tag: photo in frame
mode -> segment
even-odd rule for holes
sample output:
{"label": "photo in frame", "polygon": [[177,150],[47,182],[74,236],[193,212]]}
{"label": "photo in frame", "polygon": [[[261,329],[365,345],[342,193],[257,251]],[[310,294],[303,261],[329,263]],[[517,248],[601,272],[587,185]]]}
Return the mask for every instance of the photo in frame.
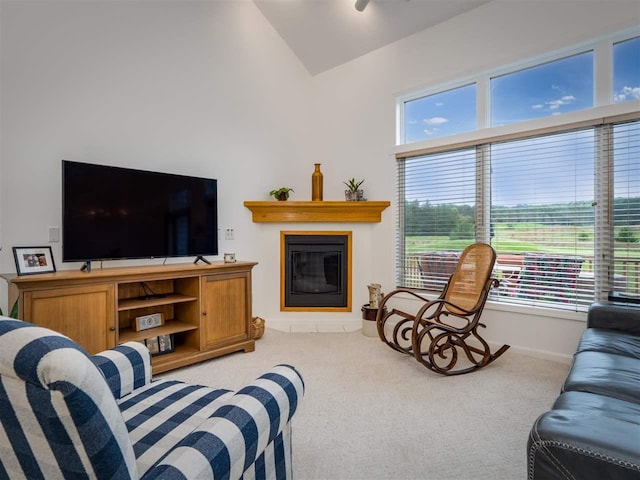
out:
{"label": "photo in frame", "polygon": [[158,336],[158,341],[160,354],[169,353],[174,352],[174,339],[172,334],[162,335]]}
{"label": "photo in frame", "polygon": [[150,352],[152,356],[155,356],[169,353],[174,352],[174,341],[173,334],[167,334],[158,336],[145,339],[144,342]]}
{"label": "photo in frame", "polygon": [[149,350],[150,354],[154,356],[159,354],[159,348],[158,337],[150,337],[152,338],[145,339],[144,343]]}
{"label": "photo in frame", "polygon": [[13,251],[16,267],[17,275],[27,275],[45,273],[54,273],[56,270],[52,250],[50,246],[44,246],[40,247],[13,247]]}

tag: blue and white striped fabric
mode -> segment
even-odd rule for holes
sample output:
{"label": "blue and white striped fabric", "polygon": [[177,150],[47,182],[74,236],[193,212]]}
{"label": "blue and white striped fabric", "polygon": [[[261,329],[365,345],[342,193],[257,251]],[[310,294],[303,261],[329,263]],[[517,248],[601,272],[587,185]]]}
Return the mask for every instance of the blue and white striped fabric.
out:
{"label": "blue and white striped fabric", "polygon": [[103,377],[86,352],[69,339],[50,330],[16,320],[0,319],[0,478],[52,479],[57,478],[137,478],[137,465],[131,441],[119,408]]}
{"label": "blue and white striped fabric", "polygon": [[137,343],[126,344],[91,357],[68,338],[46,329],[0,316],[0,478],[79,478],[282,479],[291,478],[291,419],[304,393],[304,381],[293,367],[280,365],[236,393],[168,380],[152,382],[150,357],[147,348]]}
{"label": "blue and white striped fabric", "polygon": [[304,392],[304,383],[297,371],[292,366],[280,365],[236,393],[207,420],[181,441],[144,479],[170,478],[174,479],[217,478],[245,479],[292,478],[291,461],[290,421]]}
{"label": "blue and white striped fabric", "polygon": [[136,389],[145,385],[151,381],[151,357],[148,348],[141,343],[137,342],[129,342],[100,353],[93,356],[92,359],[102,372],[115,398],[119,399],[131,393]]}

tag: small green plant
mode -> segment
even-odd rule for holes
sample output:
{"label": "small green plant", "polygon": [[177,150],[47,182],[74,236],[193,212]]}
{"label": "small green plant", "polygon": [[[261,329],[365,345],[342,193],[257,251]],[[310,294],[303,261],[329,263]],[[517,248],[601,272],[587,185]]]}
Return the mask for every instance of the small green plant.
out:
{"label": "small green plant", "polygon": [[356,179],[354,178],[351,179],[343,183],[348,187],[349,191],[353,192],[357,192],[364,181],[364,179],[358,182],[354,180]]}
{"label": "small green plant", "polygon": [[289,196],[289,192],[295,191],[291,188],[287,187],[280,187],[282,188],[271,190],[269,193],[270,196],[273,196],[276,200],[283,201],[288,200]]}
{"label": "small green plant", "polygon": [[[16,300],[9,314],[10,319],[11,318],[18,319],[18,300]],[[4,314],[1,308],[0,309],[0,316],[3,316]]]}

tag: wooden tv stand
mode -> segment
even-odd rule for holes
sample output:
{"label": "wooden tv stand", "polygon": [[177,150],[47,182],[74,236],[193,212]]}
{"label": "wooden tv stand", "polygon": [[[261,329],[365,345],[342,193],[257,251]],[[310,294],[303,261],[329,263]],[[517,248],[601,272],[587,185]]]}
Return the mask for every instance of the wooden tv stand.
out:
{"label": "wooden tv stand", "polygon": [[[179,264],[97,269],[90,272],[74,271],[60,271],[55,273],[24,276],[2,275],[9,283],[9,306],[18,300],[20,319],[61,332],[82,345],[91,355],[127,341],[140,341],[161,335],[172,334],[175,351],[152,357],[153,373],[163,372],[240,350],[247,352],[254,351],[255,344],[251,334],[251,270],[257,263],[251,262],[221,263],[213,261],[211,265]],[[135,331],[135,317],[161,312],[164,318],[164,325],[140,331]]]}

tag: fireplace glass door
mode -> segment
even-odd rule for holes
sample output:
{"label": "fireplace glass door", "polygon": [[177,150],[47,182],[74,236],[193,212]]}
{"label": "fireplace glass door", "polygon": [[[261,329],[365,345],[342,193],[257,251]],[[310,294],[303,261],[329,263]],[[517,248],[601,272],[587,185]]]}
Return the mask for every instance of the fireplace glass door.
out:
{"label": "fireplace glass door", "polygon": [[293,235],[285,237],[285,280],[284,284],[285,292],[285,307],[347,307],[347,237],[340,235]]}

